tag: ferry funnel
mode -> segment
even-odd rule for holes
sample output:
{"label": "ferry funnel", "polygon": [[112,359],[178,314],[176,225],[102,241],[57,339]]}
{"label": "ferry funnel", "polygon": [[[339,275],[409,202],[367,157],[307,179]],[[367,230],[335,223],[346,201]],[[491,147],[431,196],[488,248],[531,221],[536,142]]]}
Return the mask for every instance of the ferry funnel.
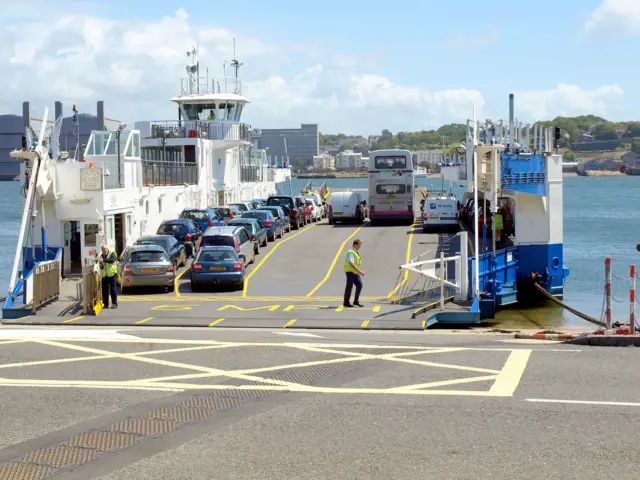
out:
{"label": "ferry funnel", "polygon": [[513,93],[509,95],[509,128],[511,129],[512,126],[514,122],[515,117],[514,110],[514,95]]}

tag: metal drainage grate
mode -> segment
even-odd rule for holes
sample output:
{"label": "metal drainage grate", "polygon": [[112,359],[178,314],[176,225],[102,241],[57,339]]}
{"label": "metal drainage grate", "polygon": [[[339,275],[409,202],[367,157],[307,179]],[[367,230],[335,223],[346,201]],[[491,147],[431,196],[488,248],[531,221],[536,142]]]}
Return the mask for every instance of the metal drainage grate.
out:
{"label": "metal drainage grate", "polygon": [[[246,402],[279,393],[278,391],[228,388],[224,390],[216,390],[206,395],[192,396],[175,405],[152,410],[144,416],[128,419],[109,425],[103,429],[80,434],[60,443],[39,449],[17,458],[0,466],[0,480],[41,480],[89,463],[107,452],[117,452],[131,447],[138,443],[154,437],[162,436],[187,424],[202,420],[237,407]],[[287,371],[275,373],[266,378],[288,381],[310,385],[317,383],[324,379],[347,373],[380,362],[377,360],[360,360],[341,363],[293,369]],[[257,386],[263,382],[248,382]]]}

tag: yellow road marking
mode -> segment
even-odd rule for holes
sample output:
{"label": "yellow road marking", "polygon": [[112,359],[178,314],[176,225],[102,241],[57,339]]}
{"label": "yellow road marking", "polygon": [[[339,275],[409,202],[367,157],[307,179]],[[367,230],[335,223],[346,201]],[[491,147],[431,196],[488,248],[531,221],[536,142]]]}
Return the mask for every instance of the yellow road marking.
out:
{"label": "yellow road marking", "polygon": [[32,317],[30,316],[32,315],[27,315],[15,319],[11,319],[1,322],[7,324],[11,323],[15,323],[21,320]]}
{"label": "yellow road marking", "polygon": [[363,321],[363,322],[361,326],[362,329],[364,329],[368,328],[368,326],[370,322],[370,320],[367,320]]}
{"label": "yellow road marking", "polygon": [[426,329],[426,320],[423,320],[422,323],[422,329]]}
{"label": "yellow road marking", "polygon": [[[415,222],[412,226],[412,230],[409,236],[405,260],[405,264],[409,263],[411,259],[411,250],[412,242],[414,234],[413,226],[415,226]],[[402,281],[387,295],[387,299],[393,297],[402,286],[407,282],[409,274],[408,270],[405,270],[404,275]]]}
{"label": "yellow road marking", "polygon": [[86,317],[83,316],[79,316],[66,320],[65,319],[62,323],[66,324],[74,322],[82,319]]}
{"label": "yellow road marking", "polygon": [[292,319],[286,323],[283,327],[284,328],[288,328],[292,326],[297,320],[298,319]]}
{"label": "yellow road marking", "polygon": [[143,324],[150,321],[154,319],[156,317],[148,317],[146,318],[141,320],[134,323],[137,325]]}
{"label": "yellow road marking", "polygon": [[221,323],[224,319],[225,318],[218,318],[218,319],[212,322],[207,326],[212,327],[213,327]]}
{"label": "yellow road marking", "polygon": [[217,309],[219,311],[223,311],[231,308],[240,311],[252,311],[263,310],[274,311],[278,309],[281,305],[268,305],[257,307],[248,307],[246,308],[234,305],[225,305]]}
{"label": "yellow road marking", "polygon": [[283,309],[284,313],[295,309],[300,310],[312,310],[329,309],[332,307],[325,305],[289,305]]}
{"label": "yellow road marking", "polygon": [[388,389],[389,392],[393,392],[397,390],[403,391],[408,390],[417,390],[425,388],[446,386],[477,382],[497,379],[499,375],[485,375],[487,376],[482,376],[439,381],[400,387],[396,387]]}
{"label": "yellow road marking", "polygon": [[[317,302],[315,301],[329,302],[342,301],[344,297],[332,296],[316,296],[309,298],[302,296],[249,296],[245,297],[239,296],[220,296],[213,294],[206,296],[189,295],[178,298],[159,295],[151,297],[138,296],[119,299],[119,302],[148,303],[179,302],[190,302],[194,301],[213,302],[278,302],[282,303],[293,302]],[[386,303],[389,300],[387,296],[360,296],[361,300],[373,302],[377,301]],[[398,296],[392,298],[398,300]]]}
{"label": "yellow road marking", "polygon": [[163,305],[159,305],[151,308],[151,310],[170,311],[183,311],[192,310],[193,307],[197,307],[199,305],[171,305],[165,304]]}
{"label": "yellow road marking", "polygon": [[348,241],[354,237],[354,236],[364,227],[360,226],[348,237],[343,241],[330,266],[325,276],[306,296],[306,299],[310,297],[319,289],[324,285],[329,278],[337,262],[341,256],[344,249]]}
{"label": "yellow road marking", "polygon": [[520,381],[530,357],[531,350],[513,350],[509,356],[498,377],[489,391],[493,396],[512,396]]}
{"label": "yellow road marking", "polygon": [[315,223],[311,225],[304,228],[292,235],[291,235],[277,243],[272,248],[267,254],[253,269],[245,279],[244,283],[244,287],[242,297],[247,297],[247,294],[249,281],[252,277],[262,266],[271,255],[283,244],[294,238],[300,234],[318,225],[319,224]]}
{"label": "yellow road marking", "polygon": [[184,271],[177,275],[174,279],[174,290],[176,297],[180,297],[181,296],[179,288],[179,281],[183,275],[189,271],[191,267],[190,265],[186,267]]}
{"label": "yellow road marking", "polygon": [[[366,310],[370,310],[374,313],[379,312],[381,308],[378,304],[370,309],[368,308],[355,308],[352,310],[357,311]],[[340,306],[335,308],[335,312],[342,312],[345,308],[344,306]]]}

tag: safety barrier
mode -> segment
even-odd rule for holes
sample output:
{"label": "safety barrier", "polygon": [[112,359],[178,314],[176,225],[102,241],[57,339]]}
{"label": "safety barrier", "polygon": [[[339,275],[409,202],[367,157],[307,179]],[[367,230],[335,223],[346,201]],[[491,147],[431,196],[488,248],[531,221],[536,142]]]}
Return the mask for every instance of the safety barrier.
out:
{"label": "safety barrier", "polygon": [[101,277],[96,267],[96,263],[92,261],[93,262],[87,262],[83,268],[83,295],[82,302],[83,314],[88,315],[97,315],[103,307],[101,284]]}
{"label": "safety barrier", "polygon": [[60,292],[60,260],[53,260],[42,262],[33,267],[33,279],[32,283],[33,287],[32,300],[32,314],[35,314],[39,308],[50,302],[57,300]]}

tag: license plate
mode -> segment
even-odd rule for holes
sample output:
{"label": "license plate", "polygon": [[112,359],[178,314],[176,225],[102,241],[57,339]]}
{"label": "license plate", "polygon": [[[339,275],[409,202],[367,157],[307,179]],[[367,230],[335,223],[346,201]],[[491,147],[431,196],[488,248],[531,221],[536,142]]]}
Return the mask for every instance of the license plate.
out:
{"label": "license plate", "polygon": [[226,269],[226,267],[222,266],[211,266],[210,269],[212,271],[225,271]]}
{"label": "license plate", "polygon": [[342,215],[342,212],[337,212],[333,213],[334,216],[338,216]]}
{"label": "license plate", "polygon": [[158,268],[142,268],[142,272],[150,272],[148,273],[154,272],[158,272]]}
{"label": "license plate", "polygon": [[431,220],[438,220],[441,218],[437,216],[429,216],[428,219]]}

